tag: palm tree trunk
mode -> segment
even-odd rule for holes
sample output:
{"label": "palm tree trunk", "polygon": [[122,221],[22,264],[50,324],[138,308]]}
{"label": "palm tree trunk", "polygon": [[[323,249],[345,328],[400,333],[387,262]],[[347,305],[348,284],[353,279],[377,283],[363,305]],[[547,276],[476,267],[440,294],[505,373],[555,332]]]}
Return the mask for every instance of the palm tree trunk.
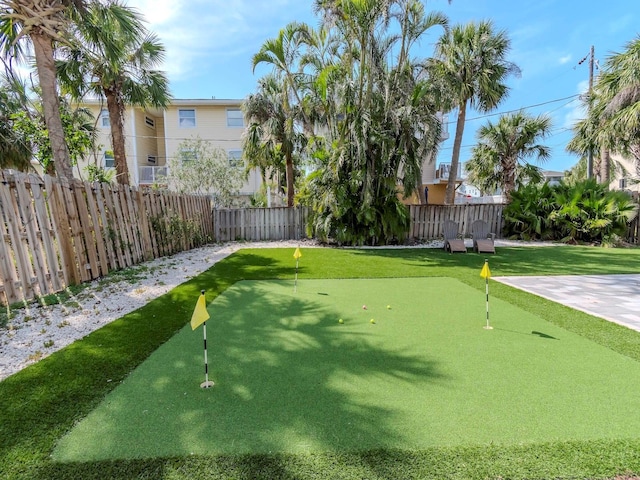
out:
{"label": "palm tree trunk", "polygon": [[610,152],[607,148],[603,147],[601,149],[601,156],[600,173],[601,183],[608,185],[610,182],[610,175],[611,161]]}
{"label": "palm tree trunk", "polygon": [[294,173],[293,162],[292,157],[290,151],[286,155],[286,173],[287,195],[287,207],[293,207],[294,203]]}
{"label": "palm tree trunk", "polygon": [[54,165],[52,170],[60,177],[73,178],[73,173],[71,168],[69,151],[65,141],[64,131],[60,114],[60,105],[57,88],[56,73],[52,40],[49,36],[31,31],[30,35],[33,45],[39,82],[42,92],[42,103],[45,121],[51,146]]}
{"label": "palm tree trunk", "polygon": [[125,146],[124,127],[123,123],[124,109],[116,94],[109,90],[105,90],[111,130],[113,154],[116,171],[116,176],[117,182],[123,185],[129,185],[129,174],[126,156]]}
{"label": "palm tree trunk", "polygon": [[504,180],[503,187],[503,193],[506,203],[510,203],[512,193],[515,189],[516,166],[517,162],[517,158],[512,158],[506,157],[502,163],[502,168]]}
{"label": "palm tree trunk", "polygon": [[459,110],[456,127],[456,132],[454,140],[453,151],[450,170],[445,195],[445,204],[452,205],[455,203],[455,195],[456,183],[462,139],[463,135],[466,116],[466,100],[459,106]]}

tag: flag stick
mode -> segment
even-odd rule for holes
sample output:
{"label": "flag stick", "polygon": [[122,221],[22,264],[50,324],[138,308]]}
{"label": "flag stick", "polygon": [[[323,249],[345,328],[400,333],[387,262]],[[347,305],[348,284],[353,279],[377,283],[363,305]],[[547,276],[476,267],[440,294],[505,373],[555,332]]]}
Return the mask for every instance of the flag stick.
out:
{"label": "flag stick", "polygon": [[205,376],[205,382],[201,383],[200,388],[209,388],[214,386],[214,381],[209,381],[208,376],[208,366],[207,349],[206,326],[206,320],[203,324],[204,346],[204,354]]}
{"label": "flag stick", "polygon": [[302,255],[299,247],[297,247],[293,255],[296,260],[295,276],[294,285],[294,293],[298,292],[297,291],[297,285],[298,271],[299,259]]}
{"label": "flag stick", "polygon": [[[484,328],[489,330],[494,328],[489,324],[489,285],[488,287],[489,274],[485,275],[486,305],[486,325]],[[485,264],[487,264],[489,259],[485,259]]]}
{"label": "flag stick", "polygon": [[[214,386],[214,381],[209,381],[208,376],[208,361],[207,348],[206,325],[206,321],[204,321],[203,324],[204,351],[205,378],[205,382],[201,383],[200,386],[202,388],[209,388]],[[202,289],[201,293],[203,296],[206,292]],[[206,318],[208,318],[208,314],[207,316]]]}

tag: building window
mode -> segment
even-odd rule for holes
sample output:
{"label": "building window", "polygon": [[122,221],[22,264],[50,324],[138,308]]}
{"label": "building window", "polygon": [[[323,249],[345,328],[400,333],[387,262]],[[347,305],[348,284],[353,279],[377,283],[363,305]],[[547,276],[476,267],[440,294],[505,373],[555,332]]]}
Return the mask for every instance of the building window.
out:
{"label": "building window", "polygon": [[102,128],[110,128],[110,122],[109,113],[107,109],[102,109],[100,113],[100,118],[99,123]]}
{"label": "building window", "polygon": [[239,109],[230,109],[232,108],[226,110],[227,116],[227,127],[244,127],[244,117],[242,111]]}
{"label": "building window", "polygon": [[115,161],[114,157],[113,152],[109,151],[105,151],[103,155],[103,160],[104,168],[114,168],[115,166]]}
{"label": "building window", "polygon": [[151,128],[155,128],[155,120],[152,118],[148,116],[145,116],[145,124],[149,127]]}
{"label": "building window", "polygon": [[619,187],[620,189],[624,189],[627,188],[627,179],[625,178],[621,178],[623,179],[619,179]]}
{"label": "building window", "polygon": [[179,123],[180,128],[192,128],[196,126],[196,117],[194,109],[178,109]]}
{"label": "building window", "polygon": [[242,167],[244,164],[242,158],[242,150],[230,150],[226,153],[228,153],[229,165],[232,167]]}
{"label": "building window", "polygon": [[184,149],[184,148],[180,150],[180,154],[179,158],[181,159],[183,165],[187,165],[197,161],[198,157],[196,150],[192,149]]}

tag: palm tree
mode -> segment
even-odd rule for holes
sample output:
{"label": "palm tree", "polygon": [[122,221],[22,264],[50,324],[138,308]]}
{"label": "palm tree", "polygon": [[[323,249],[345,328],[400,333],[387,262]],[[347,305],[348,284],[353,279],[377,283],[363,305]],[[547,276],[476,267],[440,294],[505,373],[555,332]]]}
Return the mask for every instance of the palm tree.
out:
{"label": "palm tree", "polygon": [[573,126],[574,134],[567,146],[567,150],[584,156],[587,151],[600,151],[600,181],[607,184],[612,171],[621,167],[618,163],[611,163],[610,151],[634,159],[636,170],[635,174],[640,177],[640,82],[637,71],[637,66],[640,62],[640,37],[626,45],[626,50],[607,59],[585,104],[588,115]]}
{"label": "palm tree", "polygon": [[70,16],[84,11],[86,1],[80,0],[0,0],[0,42],[5,56],[13,57],[21,60],[24,52],[21,45],[21,40],[28,37],[31,41],[41,90],[44,116],[52,148],[56,174],[69,178],[73,177],[68,149],[65,140],[64,131],[61,119],[54,56],[55,45],[59,40],[64,39]]}
{"label": "palm tree", "polygon": [[[584,110],[587,112],[587,116],[574,124],[573,129],[573,136],[568,143],[566,147],[567,151],[578,154],[582,157],[586,157],[591,152],[601,151],[599,157],[594,163],[594,168],[598,173],[600,183],[609,184],[611,162],[608,148],[605,145],[607,144],[605,130],[602,128],[603,124],[603,103],[599,101],[600,98],[595,87],[588,96],[582,100]],[[585,165],[585,179],[587,174]],[[576,169],[576,173],[582,169]]]}
{"label": "palm tree", "polygon": [[294,190],[295,163],[305,144],[305,136],[296,130],[294,119],[286,107],[288,105],[287,90],[278,76],[271,74],[259,80],[258,92],[247,97],[242,106],[243,110],[249,121],[248,130],[243,139],[243,151],[249,166],[259,167],[264,174],[267,170],[278,171],[284,158],[288,206],[293,206]]}
{"label": "palm tree", "polygon": [[164,60],[164,48],[156,36],[146,31],[139,13],[115,1],[104,5],[98,2],[89,5],[85,20],[77,25],[74,32],[77,42],[63,50],[64,59],[57,64],[61,83],[77,98],[90,94],[105,98],[109,115],[117,182],[123,184],[129,184],[129,175],[125,151],[124,120],[126,105],[164,107],[170,102],[168,81],[164,73],[154,68]]}
{"label": "palm tree", "polygon": [[597,88],[606,147],[625,156],[631,156],[635,161],[636,175],[640,176],[640,78],[638,74],[638,64],[640,64],[640,36],[628,43],[625,50],[608,58],[605,63],[603,73],[598,77]]}
{"label": "palm tree", "polygon": [[509,75],[519,73],[518,67],[505,59],[510,47],[510,41],[504,31],[496,32],[491,21],[482,21],[477,23],[471,22],[465,25],[457,25],[440,37],[435,48],[435,57],[426,63],[431,78],[447,90],[449,99],[443,106],[445,110],[457,107],[458,113],[450,171],[445,196],[445,203],[454,204],[455,186],[459,162],[460,150],[468,106],[482,112],[487,112],[495,108],[507,96],[508,88],[504,82]]}
{"label": "palm tree", "polygon": [[470,181],[485,191],[500,187],[508,202],[517,186],[525,181],[540,180],[541,176],[537,168],[529,163],[527,159],[532,158],[539,162],[548,159],[550,155],[548,147],[538,142],[550,133],[551,125],[551,119],[546,115],[532,116],[523,111],[502,115],[495,124],[489,121],[477,131],[478,144],[473,148],[471,158],[467,165],[467,169],[470,173]]}
{"label": "palm tree", "polygon": [[[292,22],[280,31],[277,37],[266,41],[252,59],[253,71],[261,62],[273,66],[273,72],[277,79],[268,80],[267,83],[279,82],[282,92],[278,95],[284,117],[282,135],[291,139],[295,136],[295,122],[300,120],[307,130],[312,131],[311,122],[301,107],[302,103],[300,89],[304,75],[300,70],[300,60],[302,53],[303,42],[310,38],[309,27],[302,23]],[[294,203],[294,179],[293,150],[289,151],[285,147],[284,152],[286,160],[287,206],[291,207]],[[264,92],[271,96],[275,92]]]}

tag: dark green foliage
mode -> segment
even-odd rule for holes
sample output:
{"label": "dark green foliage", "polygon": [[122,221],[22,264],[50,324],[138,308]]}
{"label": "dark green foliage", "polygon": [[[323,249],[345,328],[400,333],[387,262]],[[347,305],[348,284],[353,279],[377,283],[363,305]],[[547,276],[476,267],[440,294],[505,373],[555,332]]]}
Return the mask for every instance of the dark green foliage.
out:
{"label": "dark green foliage", "polygon": [[21,171],[27,171],[31,169],[30,161],[32,154],[28,140],[19,132],[14,127],[15,122],[14,117],[17,113],[23,110],[28,100],[24,84],[14,78],[8,76],[0,77],[0,169],[5,169],[12,168]]}
{"label": "dark green foliage", "polygon": [[506,237],[527,240],[548,240],[553,239],[553,231],[550,216],[556,207],[554,200],[554,189],[546,183],[542,185],[529,184],[512,192],[511,201],[505,208],[503,212],[504,220],[504,228],[503,232]]}
{"label": "dark green foliage", "polygon": [[625,234],[628,223],[637,213],[638,206],[627,193],[619,191],[609,191],[606,186],[597,183],[595,178],[571,185],[564,183],[553,186],[546,184],[541,186],[529,185],[513,192],[511,202],[504,210],[505,225],[504,230],[506,236],[510,238],[526,239],[556,240],[568,243],[585,243],[608,244],[614,242]]}
{"label": "dark green foliage", "polygon": [[[346,113],[344,120],[338,123],[337,139],[326,152],[316,152],[316,156],[323,162],[318,174],[311,179],[309,186],[312,193],[312,223],[315,235],[322,239],[332,239],[341,244],[358,245],[388,244],[405,237],[409,227],[408,210],[400,200],[399,195],[411,196],[419,181],[423,155],[428,155],[435,151],[440,132],[440,124],[436,119],[426,86],[414,82],[409,72],[399,69],[381,78],[373,77],[368,104],[359,104],[357,96],[345,96],[343,100]],[[409,88],[408,97],[394,82],[403,75],[402,88]],[[402,190],[398,189],[398,180],[402,180]]]}
{"label": "dark green foliage", "polygon": [[[75,165],[82,157],[94,149],[96,131],[93,118],[89,110],[82,108],[73,109],[68,99],[60,97],[60,112],[66,143],[69,150],[71,164]],[[47,172],[53,159],[53,152],[46,128],[41,106],[36,104],[29,110],[22,110],[12,115],[14,129],[32,148],[34,157],[43,167]]]}
{"label": "dark green foliage", "polygon": [[423,2],[374,0],[363,2],[316,2],[315,9],[320,17],[320,28],[315,30],[304,24],[292,23],[282,29],[277,37],[266,41],[252,60],[253,66],[263,63],[272,65],[274,74],[260,80],[257,94],[249,96],[243,107],[251,122],[243,146],[249,163],[266,171],[286,167],[287,205],[293,206],[295,167],[308,159],[317,173],[305,184],[299,200],[312,208],[310,227],[316,237],[348,245],[372,245],[393,243],[406,236],[409,226],[407,213],[398,196],[411,197],[420,187],[423,162],[435,158],[440,140],[441,125],[436,114],[442,90],[426,73],[423,60],[416,57],[418,43],[431,27],[448,25],[444,14],[426,11]]}
{"label": "dark green foliage", "polygon": [[182,218],[169,211],[166,215],[150,216],[149,220],[151,224],[153,234],[158,245],[165,254],[173,254],[184,250],[186,245],[191,245],[195,247],[201,246],[210,240],[198,231],[196,223],[192,220]]}
{"label": "dark green foliage", "polygon": [[473,148],[471,158],[467,163],[465,167],[469,175],[469,183],[478,186],[483,192],[492,192],[499,188],[508,199],[514,190],[525,183],[542,183],[542,177],[540,170],[527,161],[531,158],[540,163],[549,157],[549,148],[539,142],[548,135],[551,127],[551,121],[549,117],[542,115],[536,117],[520,111],[514,113],[502,115],[496,123],[489,121],[478,130],[477,134],[478,144]]}
{"label": "dark green foliage", "polygon": [[601,243],[609,242],[614,236],[623,236],[626,230],[628,221],[636,215],[637,207],[627,193],[619,191],[609,191],[605,185],[599,184],[594,178],[584,182],[578,183],[570,187],[562,184],[555,188],[555,202],[558,207],[550,217],[553,222],[561,240],[570,242]]}

